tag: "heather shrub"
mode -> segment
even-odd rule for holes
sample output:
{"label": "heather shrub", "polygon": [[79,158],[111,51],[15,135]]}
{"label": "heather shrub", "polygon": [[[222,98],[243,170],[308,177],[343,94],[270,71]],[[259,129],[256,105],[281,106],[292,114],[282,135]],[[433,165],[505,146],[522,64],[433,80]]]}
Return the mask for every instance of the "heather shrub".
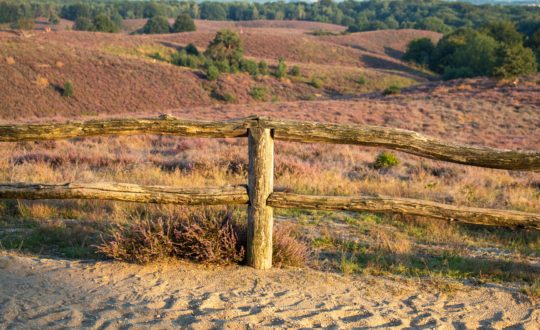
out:
{"label": "heather shrub", "polygon": [[377,155],[377,156],[373,165],[374,169],[385,169],[393,167],[398,165],[399,164],[399,160],[398,159],[393,153],[389,152],[382,152]]}
{"label": "heather shrub", "polygon": [[[223,264],[242,263],[245,256],[247,232],[246,222],[237,220],[234,213],[230,210],[223,208],[194,209],[171,218],[145,219],[133,222],[127,225],[115,227],[110,234],[97,248],[98,252],[106,256],[117,260],[143,264],[171,258],[177,258],[202,263]],[[306,263],[309,253],[308,247],[298,239],[297,234],[288,226],[276,226],[273,236],[273,261],[276,266],[301,266]]]}
{"label": "heather shrub", "polygon": [[279,225],[280,226],[275,226],[273,236],[273,264],[278,267],[289,266],[296,267],[300,267],[306,264],[309,254],[309,248],[299,239],[298,234],[291,226]]}
{"label": "heather shrub", "polygon": [[233,221],[232,213],[225,210],[202,209],[188,214],[184,214],[175,218],[151,220],[147,219],[138,221],[127,226],[117,227],[112,231],[110,239],[102,243],[98,248],[99,252],[113,259],[143,264],[174,257],[198,262],[223,264],[234,263],[242,261],[244,256],[244,247],[238,244],[238,238]]}
{"label": "heather shrub", "polygon": [[24,30],[33,30],[35,26],[34,21],[33,19],[26,18],[22,18],[15,21],[15,22],[11,24],[11,28],[15,29]]}

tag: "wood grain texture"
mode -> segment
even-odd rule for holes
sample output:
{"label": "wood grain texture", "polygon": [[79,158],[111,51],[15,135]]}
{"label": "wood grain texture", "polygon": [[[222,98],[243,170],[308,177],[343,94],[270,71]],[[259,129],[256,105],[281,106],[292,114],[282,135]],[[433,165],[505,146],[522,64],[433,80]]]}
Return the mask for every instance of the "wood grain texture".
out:
{"label": "wood grain texture", "polygon": [[325,124],[309,122],[268,119],[261,119],[263,127],[274,128],[276,140],[280,140],[313,143],[311,142],[342,144],[347,144],[389,148],[428,158],[456,163],[497,169],[518,170],[540,171],[540,151],[516,151],[457,144],[450,141],[444,141],[440,139],[426,136],[419,133],[407,130],[374,126],[364,126],[333,124]]}
{"label": "wood grain texture", "polygon": [[280,120],[256,116],[238,119],[219,121],[205,121],[183,120],[167,115],[152,119],[111,119],[64,123],[0,125],[0,142],[5,141],[49,140],[102,135],[124,135],[147,134],[174,135],[188,137],[222,138],[231,137],[247,137],[247,128],[256,127],[274,130],[274,139],[310,143],[324,143],[347,144],[380,147],[384,147],[428,158],[462,164],[498,169],[540,171],[540,151],[515,151],[458,144],[407,130],[374,126],[366,126],[334,124],[326,124],[302,121]]}
{"label": "wood grain texture", "polygon": [[247,204],[249,200],[246,186],[233,186],[198,188],[180,188],[161,186],[145,186],[121,183],[77,183],[55,184],[23,183],[0,183],[0,198],[7,199],[93,199],[146,203],[193,205],[214,205],[237,204]]}
{"label": "wood grain texture", "polygon": [[449,205],[428,201],[405,198],[379,197],[363,196],[356,197],[340,196],[316,196],[277,192],[273,192],[268,200],[268,205],[278,208],[301,208],[325,210],[367,211],[371,212],[394,213],[450,220],[473,224],[496,226],[517,226],[529,228],[540,229],[540,214],[527,213],[523,212]]}
{"label": "wood grain texture", "polygon": [[248,190],[250,199],[250,203],[248,209],[248,232],[246,258],[248,265],[258,269],[270,269],[272,266],[272,253],[273,209],[267,205],[267,200],[273,190],[273,138],[270,130],[262,128],[250,128],[248,136],[249,161],[248,184]]}
{"label": "wood grain texture", "polygon": [[190,137],[222,138],[231,137],[247,137],[247,128],[256,120],[252,117],[240,119],[219,121],[204,121],[182,120],[169,115],[163,115],[158,118],[141,119],[114,119],[94,120],[81,122],[34,124],[0,125],[0,142],[38,140],[52,140],[103,135],[130,135],[145,134],[172,135]]}

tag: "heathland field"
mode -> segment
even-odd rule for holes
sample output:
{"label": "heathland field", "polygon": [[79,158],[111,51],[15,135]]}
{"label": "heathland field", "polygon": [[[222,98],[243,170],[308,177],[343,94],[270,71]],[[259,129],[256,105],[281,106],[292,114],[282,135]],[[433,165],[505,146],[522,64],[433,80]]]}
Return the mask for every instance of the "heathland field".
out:
{"label": "heathland field", "polygon": [[[0,201],[0,323],[15,328],[121,328],[125,326],[165,328],[182,326],[195,328],[260,327],[297,327],[500,328],[516,326],[533,329],[540,320],[540,233],[534,229],[478,226],[412,216],[304,210],[275,210],[275,269],[263,273],[242,266],[246,207],[188,207],[85,200]],[[532,75],[510,82],[480,78],[443,81],[429,71],[400,60],[410,40],[425,37],[437,41],[442,35],[424,30],[387,30],[342,34],[343,26],[301,21],[196,21],[196,32],[145,35],[131,34],[145,25],[145,20],[125,20],[123,32],[112,34],[66,30],[72,23],[64,20],[50,33],[43,30],[45,23],[23,33],[0,29],[0,124],[78,121],[99,118],[155,117],[166,113],[182,119],[222,120],[257,115],[277,118],[402,128],[459,143],[515,150],[540,150],[540,75]],[[275,190],[305,194],[386,196],[414,198],[456,205],[540,213],[540,175],[536,172],[506,171],[451,164],[378,148],[275,141]],[[183,187],[200,187],[247,183],[247,139],[200,139],[144,135],[121,137],[95,137],[53,141],[0,143],[0,182],[67,183],[115,182]],[[239,33],[246,59],[266,62],[271,73],[284,62],[287,73],[279,78],[272,74],[223,73],[211,81],[200,68],[174,65],[175,54],[191,43],[202,52],[219,30],[226,28]],[[66,95],[67,81],[73,91]]]}

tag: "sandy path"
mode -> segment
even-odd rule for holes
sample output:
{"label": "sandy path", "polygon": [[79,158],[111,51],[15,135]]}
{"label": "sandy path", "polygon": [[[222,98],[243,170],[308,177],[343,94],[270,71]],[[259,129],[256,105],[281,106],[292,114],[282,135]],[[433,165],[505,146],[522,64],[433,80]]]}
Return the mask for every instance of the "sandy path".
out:
{"label": "sandy path", "polygon": [[85,262],[33,258],[13,255],[0,255],[0,329],[54,329],[73,328],[106,329],[128,328],[143,329],[191,328],[196,329],[223,328],[306,328],[319,327],[342,328],[428,328],[457,329],[496,328],[535,329],[540,322],[540,306],[534,306],[516,290],[493,285],[465,286],[450,294],[441,293],[432,285],[410,280],[392,280],[387,278],[366,276],[348,277],[309,270],[275,270],[260,272],[248,268],[236,267],[210,269],[176,263],[143,267],[109,262]]}

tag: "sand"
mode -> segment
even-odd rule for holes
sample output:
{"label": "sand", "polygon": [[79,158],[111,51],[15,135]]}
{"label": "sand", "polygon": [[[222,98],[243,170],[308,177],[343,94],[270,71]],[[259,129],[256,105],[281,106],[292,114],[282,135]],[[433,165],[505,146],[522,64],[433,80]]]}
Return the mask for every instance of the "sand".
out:
{"label": "sand", "polygon": [[176,262],[146,266],[133,265],[115,262],[89,262],[38,258],[4,253],[0,255],[0,328],[13,329],[157,329],[180,328],[202,329],[219,328],[234,329],[289,328],[415,328],[465,329],[492,328],[537,329],[540,322],[540,305],[534,304],[515,287],[491,284],[454,284],[378,276],[347,276],[308,269],[276,269],[268,271],[258,271],[245,267],[217,267],[211,268]]}

